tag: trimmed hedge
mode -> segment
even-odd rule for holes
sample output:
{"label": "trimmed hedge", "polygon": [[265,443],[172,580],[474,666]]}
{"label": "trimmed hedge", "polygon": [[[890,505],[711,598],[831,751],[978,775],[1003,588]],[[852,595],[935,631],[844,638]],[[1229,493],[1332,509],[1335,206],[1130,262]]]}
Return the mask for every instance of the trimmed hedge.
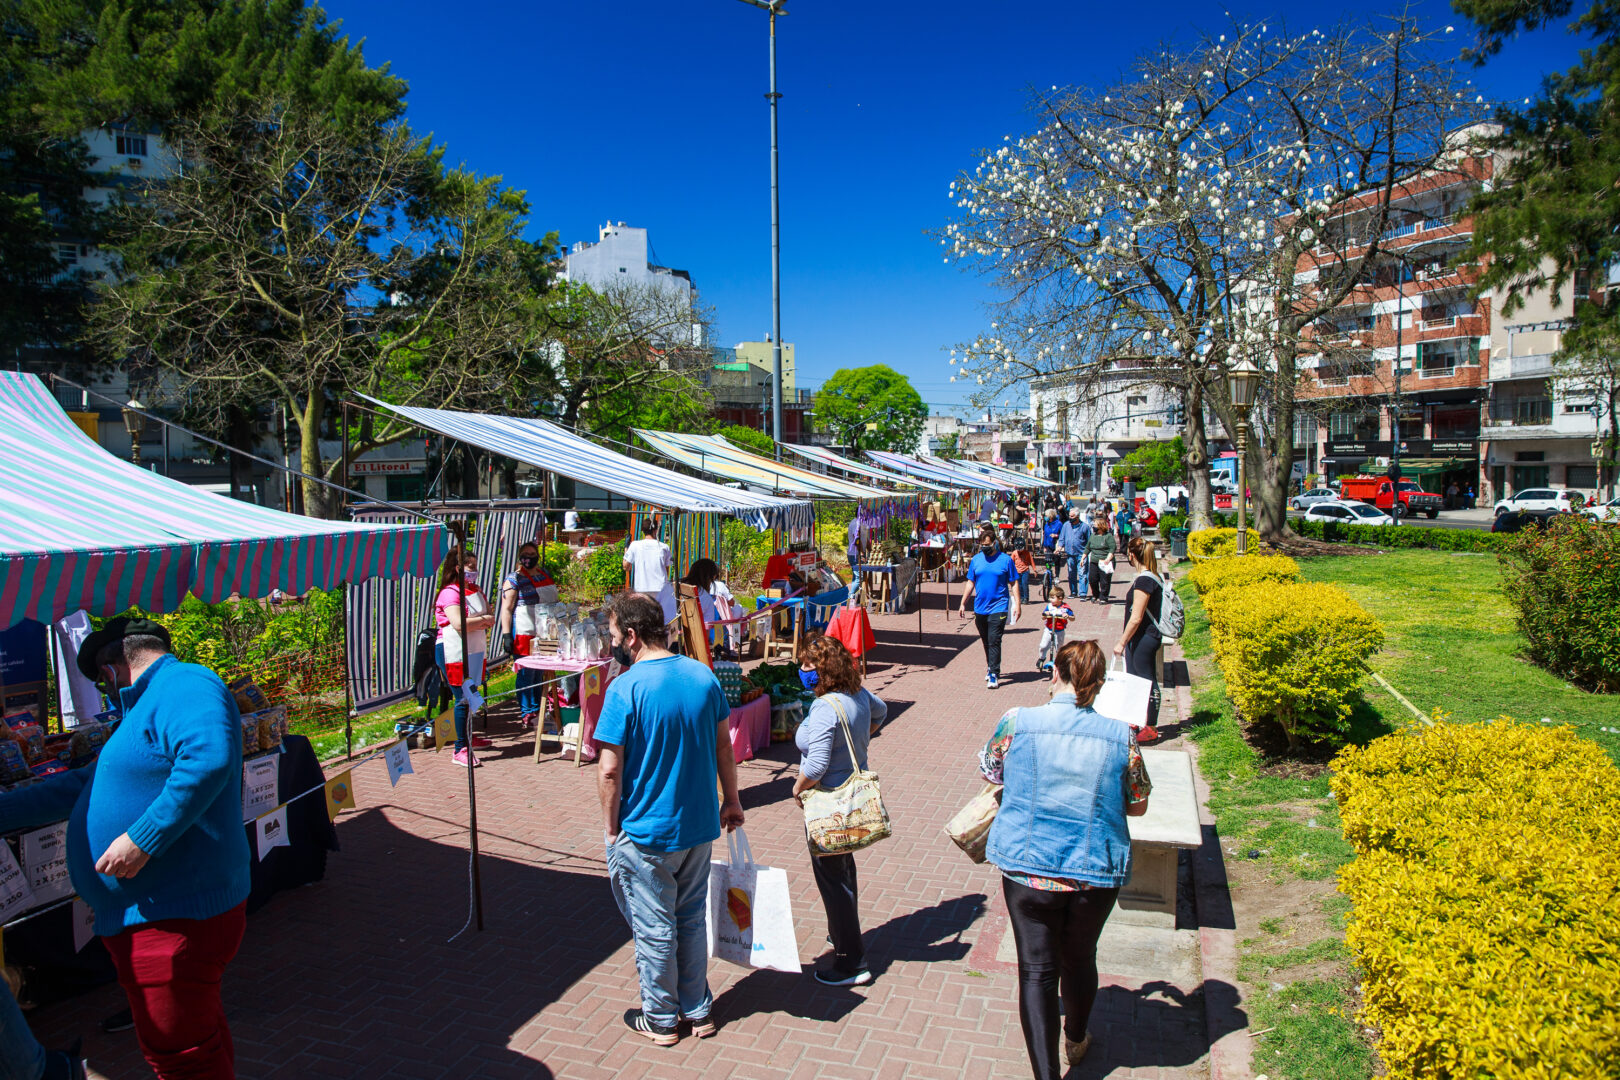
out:
{"label": "trimmed hedge", "polygon": [[1383,630],[1378,621],[1337,586],[1318,583],[1263,583],[1219,589],[1204,599],[1210,623],[1212,649],[1224,675],[1230,697],[1249,720],[1276,722],[1284,731],[1291,747],[1299,744],[1302,735],[1317,740],[1338,741],[1347,733],[1352,698],[1365,672],[1364,660],[1383,645]]}
{"label": "trimmed hedge", "polygon": [[1531,530],[1505,535],[1499,559],[1503,572],[1504,591],[1517,610],[1517,623],[1529,641],[1531,658],[1556,675],[1598,692],[1620,693],[1620,529],[1576,515],[1558,515],[1546,530]]}
{"label": "trimmed hedge", "polygon": [[1620,774],[1602,749],[1565,728],[1527,726],[1504,718],[1490,725],[1438,725],[1395,734],[1340,753],[1332,782],[1346,838],[1360,856],[1341,872],[1339,888],[1354,901],[1347,937],[1362,973],[1363,1022],[1381,1031],[1379,1053],[1390,1077],[1400,1080],[1473,1080],[1484,1077],[1566,1080],[1620,1076],[1620,865]]}
{"label": "trimmed hedge", "polygon": [[1470,552],[1495,552],[1502,548],[1505,534],[1494,534],[1485,531],[1408,526],[1379,526],[1295,519],[1289,523],[1294,532],[1301,537],[1325,541],[1365,545],[1389,549],[1423,549]]}
{"label": "trimmed hedge", "polygon": [[1299,566],[1294,560],[1285,556],[1263,555],[1247,555],[1242,558],[1231,557],[1214,559],[1194,565],[1187,576],[1201,597],[1220,589],[1266,583],[1285,584],[1296,582],[1299,576]]}
{"label": "trimmed hedge", "polygon": [[[1188,538],[1188,556],[1196,561],[1236,555],[1237,528],[1211,528],[1192,531]],[[1252,529],[1246,529],[1248,550],[1258,550],[1261,544],[1259,533]]]}

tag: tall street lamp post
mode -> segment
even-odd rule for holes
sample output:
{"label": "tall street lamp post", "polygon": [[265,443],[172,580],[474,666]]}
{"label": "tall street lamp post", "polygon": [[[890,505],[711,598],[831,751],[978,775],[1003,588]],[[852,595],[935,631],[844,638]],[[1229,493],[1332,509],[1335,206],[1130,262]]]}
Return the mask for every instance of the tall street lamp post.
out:
{"label": "tall street lamp post", "polygon": [[1246,471],[1246,456],[1250,410],[1261,378],[1261,373],[1249,358],[1245,357],[1228,372],[1227,379],[1230,398],[1237,415],[1238,492],[1236,498],[1238,508],[1237,523],[1236,554],[1240,556],[1247,554],[1247,525],[1246,508],[1247,494]]}
{"label": "tall street lamp post", "polygon": [[121,411],[124,425],[131,441],[131,461],[138,469],[141,465],[141,437],[144,427],[144,418],[139,411],[145,408],[138,400],[132,398]]}
{"label": "tall street lamp post", "polygon": [[770,158],[772,274],[773,378],[772,412],[773,438],[777,444],[776,457],[780,461],[783,436],[782,393],[782,341],[780,313],[780,244],[778,133],[778,100],[780,96],[776,87],[776,20],[779,15],[786,16],[785,0],[741,0],[750,5],[767,11],[769,15],[769,93],[771,145]]}

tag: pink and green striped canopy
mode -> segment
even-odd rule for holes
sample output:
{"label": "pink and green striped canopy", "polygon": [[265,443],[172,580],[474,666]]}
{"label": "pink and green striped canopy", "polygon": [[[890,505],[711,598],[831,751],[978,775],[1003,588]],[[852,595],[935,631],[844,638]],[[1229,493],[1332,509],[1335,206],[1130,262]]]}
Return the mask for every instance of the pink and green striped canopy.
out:
{"label": "pink and green striped canopy", "polygon": [[429,576],[451,542],[448,532],[439,525],[364,525],[310,519],[218,496],[140,469],[107,453],[68,418],[44,384],[30,373],[0,372],[0,629],[28,616],[46,622],[81,608],[100,616],[138,606],[157,613],[174,609],[188,592],[212,603],[231,595],[260,598],[276,588],[292,593],[375,577]]}

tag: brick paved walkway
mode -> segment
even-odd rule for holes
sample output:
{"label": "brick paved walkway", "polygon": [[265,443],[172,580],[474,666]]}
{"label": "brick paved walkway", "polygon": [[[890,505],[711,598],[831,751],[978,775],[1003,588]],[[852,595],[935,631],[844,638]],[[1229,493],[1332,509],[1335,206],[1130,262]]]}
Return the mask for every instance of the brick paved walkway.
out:
{"label": "brick paved walkway", "polygon": [[[713,965],[719,1037],[658,1049],[624,1032],[619,1016],[638,999],[632,947],[606,886],[594,772],[551,757],[535,766],[509,715],[497,713],[491,725],[496,744],[477,776],[486,929],[446,943],[467,918],[466,774],[442,755],[414,753],[415,774],[391,789],[379,761],[356,773],[358,809],[338,819],[342,852],[332,857],[325,882],[279,896],[250,920],[246,942],[226,981],[226,999],[243,1077],[431,1078],[478,1077],[758,1080],[1028,1077],[997,874],[960,856],[941,825],[980,786],[973,757],[1002,709],[1045,699],[1043,681],[1032,671],[1038,633],[1032,611],[1007,635],[1004,686],[994,693],[983,688],[983,657],[971,624],[945,615],[940,586],[929,586],[920,642],[915,615],[874,618],[881,645],[872,655],[868,685],[890,702],[891,723],[871,749],[894,820],[897,836],[859,856],[862,915],[876,981],[854,991],[823,988],[807,977]],[[1097,1048],[1072,1077],[1207,1077],[1204,999],[1196,983],[1106,975],[1092,1024]],[[823,953],[824,918],[808,867],[797,807],[788,799],[794,755],[786,743],[739,767],[755,855],[789,871],[802,956],[807,964]],[[103,1036],[95,1022],[123,1004],[115,986],[36,1013],[33,1025],[48,1042],[83,1033],[95,1074],[115,1078],[147,1076],[130,1035]],[[1106,652],[1118,636],[1120,606],[1080,606],[1080,634],[1096,633]],[[1166,735],[1173,734],[1174,695],[1166,695]]]}

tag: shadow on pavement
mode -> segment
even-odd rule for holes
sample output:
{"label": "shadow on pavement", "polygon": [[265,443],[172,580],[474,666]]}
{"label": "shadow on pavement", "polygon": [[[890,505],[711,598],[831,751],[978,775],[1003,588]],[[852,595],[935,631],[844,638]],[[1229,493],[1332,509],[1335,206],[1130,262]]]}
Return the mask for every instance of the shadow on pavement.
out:
{"label": "shadow on pavement", "polygon": [[1226,982],[1205,982],[1200,989],[1190,994],[1167,982],[1150,982],[1135,990],[1110,985],[1100,988],[1089,1025],[1095,1039],[1089,1055],[1066,1074],[1069,1080],[1083,1080],[1120,1074],[1145,1075],[1153,1070],[1191,1066],[1206,1057],[1209,1041],[1246,1026],[1246,1016],[1239,1007],[1237,989]]}
{"label": "shadow on pavement", "polygon": [[987,896],[975,892],[896,917],[865,933],[868,961],[874,976],[881,977],[892,962],[899,961],[935,962],[961,960],[968,955],[971,947],[961,935],[984,915],[987,909]]}

